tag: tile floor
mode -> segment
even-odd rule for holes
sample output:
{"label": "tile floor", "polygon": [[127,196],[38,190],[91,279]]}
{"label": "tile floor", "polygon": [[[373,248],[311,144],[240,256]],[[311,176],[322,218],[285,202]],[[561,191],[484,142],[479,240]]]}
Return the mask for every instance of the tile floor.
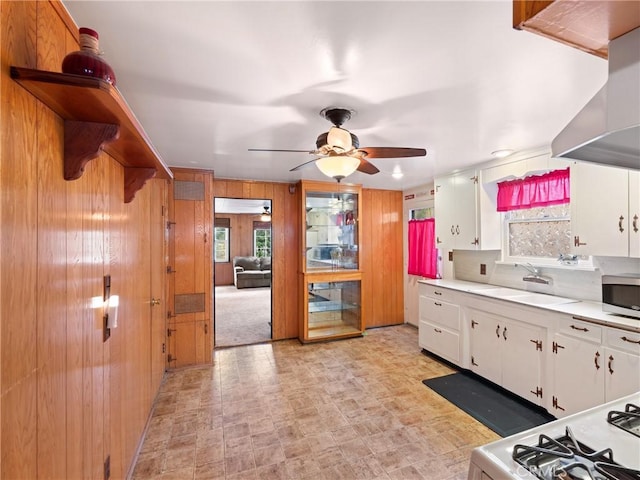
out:
{"label": "tile floor", "polygon": [[168,373],[156,401],[148,430],[133,472],[133,480],[156,479],[408,479],[465,480],[472,447],[498,439],[497,435],[423,385],[420,380],[450,373],[450,368],[420,353],[417,328],[403,325],[369,330],[363,338],[304,345],[295,340],[215,350],[213,366],[191,368]]}

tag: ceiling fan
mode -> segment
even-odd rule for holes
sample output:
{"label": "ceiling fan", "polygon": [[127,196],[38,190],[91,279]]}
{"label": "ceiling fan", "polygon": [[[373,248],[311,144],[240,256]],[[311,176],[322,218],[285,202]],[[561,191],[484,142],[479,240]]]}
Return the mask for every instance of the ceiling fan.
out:
{"label": "ceiling fan", "polygon": [[268,149],[250,149],[248,151],[308,153],[320,157],[299,165],[289,171],[294,171],[315,163],[324,174],[335,179],[339,182],[356,170],[367,174],[377,174],[380,170],[367,160],[375,158],[396,158],[426,156],[426,150],[421,148],[385,147],[360,147],[358,137],[345,129],[341,128],[344,123],[349,120],[354,112],[344,108],[330,107],[322,110],[319,114],[333,124],[328,132],[322,133],[316,139],[316,150]]}

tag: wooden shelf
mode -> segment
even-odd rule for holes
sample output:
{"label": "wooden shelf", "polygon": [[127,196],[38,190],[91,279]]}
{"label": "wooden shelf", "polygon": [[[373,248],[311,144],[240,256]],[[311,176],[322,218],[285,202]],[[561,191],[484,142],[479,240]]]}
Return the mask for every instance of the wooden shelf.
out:
{"label": "wooden shelf", "polygon": [[12,66],[10,72],[13,79],[65,120],[64,179],[73,180],[81,177],[86,163],[97,156],[103,150],[125,167],[124,191],[125,203],[131,202],[139,189],[151,178],[172,179],[173,175],[152,145],[142,127],[116,87],[101,79],[85,76],[43,71]]}
{"label": "wooden shelf", "polygon": [[513,27],[517,29],[526,30],[558,41],[603,58],[608,58],[608,45],[610,41],[640,26],[640,2],[634,1],[555,0],[551,1],[529,0],[513,0]]}

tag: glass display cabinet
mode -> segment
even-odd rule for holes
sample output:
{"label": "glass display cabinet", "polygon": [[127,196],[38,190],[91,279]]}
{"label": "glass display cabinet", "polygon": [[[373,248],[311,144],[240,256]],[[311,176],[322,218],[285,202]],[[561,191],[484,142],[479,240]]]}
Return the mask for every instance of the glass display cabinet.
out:
{"label": "glass display cabinet", "polygon": [[300,270],[303,286],[303,296],[301,317],[300,340],[304,342],[350,337],[362,335],[364,328],[361,307],[361,273],[359,268],[360,227],[358,215],[360,211],[361,187],[356,185],[345,185],[334,183],[304,181],[300,181],[302,198],[302,256]]}

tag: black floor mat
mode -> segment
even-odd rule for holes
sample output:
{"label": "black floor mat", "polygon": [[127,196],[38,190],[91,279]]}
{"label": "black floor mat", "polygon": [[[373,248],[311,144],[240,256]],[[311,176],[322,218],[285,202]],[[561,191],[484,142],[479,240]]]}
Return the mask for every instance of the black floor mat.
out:
{"label": "black floor mat", "polygon": [[501,436],[505,437],[551,421],[556,419],[541,408],[516,396],[497,386],[490,383],[471,373],[459,372],[445,376],[424,380],[424,384],[446,399]]}

